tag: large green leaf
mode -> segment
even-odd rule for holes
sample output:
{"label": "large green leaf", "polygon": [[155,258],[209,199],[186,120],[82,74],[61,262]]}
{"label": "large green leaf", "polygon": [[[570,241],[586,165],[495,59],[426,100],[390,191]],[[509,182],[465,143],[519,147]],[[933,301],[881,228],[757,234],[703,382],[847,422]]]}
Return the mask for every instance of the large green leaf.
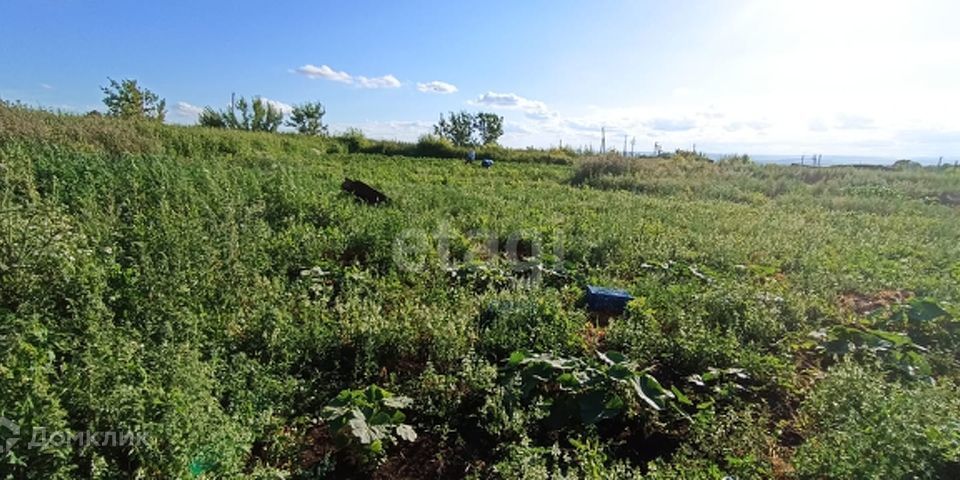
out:
{"label": "large green leaf", "polygon": [[375,434],[366,421],[362,418],[353,418],[348,421],[350,429],[352,435],[358,439],[359,439],[362,444],[370,444],[375,438]]}
{"label": "large green leaf", "polygon": [[631,379],[631,383],[638,396],[651,407],[656,410],[660,410],[666,405],[666,401],[674,396],[673,394],[662,387],[654,377],[648,374],[644,374]]}
{"label": "large green leaf", "polygon": [[399,437],[407,441],[412,442],[417,439],[417,434],[412,426],[405,424],[401,424],[396,427],[396,432]]}
{"label": "large green leaf", "polygon": [[635,376],[634,371],[627,366],[622,364],[617,364],[610,367],[607,371],[607,375],[611,378],[618,381],[624,381]]}
{"label": "large green leaf", "polygon": [[605,419],[611,418],[619,414],[625,404],[619,396],[614,395],[608,398],[605,392],[597,390],[592,390],[579,397],[578,402],[581,421],[585,424],[593,424]]}
{"label": "large green leaf", "polygon": [[372,426],[381,425],[392,423],[392,416],[384,411],[379,411],[374,414],[368,419],[367,423]]}
{"label": "large green leaf", "polygon": [[923,323],[943,317],[949,316],[949,313],[942,308],[939,304],[934,301],[925,299],[918,299],[910,302],[908,309],[907,316],[911,323]]}
{"label": "large green leaf", "polygon": [[611,351],[604,353],[598,351],[597,356],[605,363],[609,365],[614,365],[626,362],[627,361],[627,357],[620,353],[615,351]]}

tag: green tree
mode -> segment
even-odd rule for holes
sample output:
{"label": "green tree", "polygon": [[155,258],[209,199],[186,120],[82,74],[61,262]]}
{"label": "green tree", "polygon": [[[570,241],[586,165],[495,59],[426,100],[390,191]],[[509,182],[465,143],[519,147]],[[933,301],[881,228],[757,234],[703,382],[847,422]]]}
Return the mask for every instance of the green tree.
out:
{"label": "green tree", "polygon": [[128,119],[147,119],[163,122],[166,112],[165,101],[152,91],[139,86],[136,80],[128,79],[117,81],[107,77],[111,85],[100,87],[105,96],[103,100],[108,109],[107,115]]}
{"label": "green tree", "polygon": [[503,117],[492,113],[480,112],[474,116],[473,126],[481,144],[486,145],[496,144],[498,140],[503,134]]}
{"label": "green tree", "polygon": [[441,114],[439,122],[434,127],[434,132],[437,136],[450,140],[454,145],[459,147],[468,146],[473,144],[474,116],[464,110],[458,113],[450,112],[447,119]]}
{"label": "green tree", "polygon": [[219,112],[207,106],[198,118],[199,125],[214,128],[223,128],[239,130],[276,132],[283,120],[283,112],[278,108],[260,97],[254,97],[252,102],[248,102],[243,96],[232,101],[230,106],[227,110]]}
{"label": "green tree", "polygon": [[298,133],[306,135],[326,135],[328,132],[327,127],[322,120],[326,112],[324,106],[319,102],[308,102],[295,106],[291,112],[290,117],[286,123],[287,126],[294,127]]}

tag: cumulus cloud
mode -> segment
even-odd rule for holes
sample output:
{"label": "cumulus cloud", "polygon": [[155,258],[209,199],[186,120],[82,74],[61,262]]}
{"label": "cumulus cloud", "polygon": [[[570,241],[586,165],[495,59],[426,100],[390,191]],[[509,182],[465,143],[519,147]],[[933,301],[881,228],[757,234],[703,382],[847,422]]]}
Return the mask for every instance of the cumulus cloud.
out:
{"label": "cumulus cloud", "polygon": [[337,82],[349,84],[353,83],[353,79],[351,75],[343,71],[337,71],[326,65],[316,66],[311,64],[307,64],[295,69],[295,72],[313,79],[324,79]]}
{"label": "cumulus cloud", "polygon": [[293,110],[293,106],[289,104],[275,100],[264,97],[259,97],[273,107],[280,110],[283,114],[289,114]]}
{"label": "cumulus cloud", "polygon": [[458,88],[452,84],[441,81],[430,81],[432,82],[420,83],[417,84],[417,89],[421,92],[428,93],[449,94],[457,92]]}
{"label": "cumulus cloud", "polygon": [[357,77],[357,81],[358,85],[364,88],[376,89],[379,88],[397,88],[401,86],[401,82],[397,78],[389,74],[384,76],[370,78],[362,76]]}
{"label": "cumulus cloud", "polygon": [[199,115],[204,110],[203,108],[183,101],[178,101],[175,108],[176,113],[182,116],[187,117],[195,117]]}
{"label": "cumulus cloud", "polygon": [[383,88],[397,88],[401,86],[401,82],[394,76],[390,74],[378,77],[354,76],[344,71],[338,71],[327,65],[316,66],[311,64],[307,64],[293,70],[293,72],[300,74],[312,79],[323,79],[345,84],[356,85],[362,88],[374,89]]}
{"label": "cumulus cloud", "polygon": [[487,92],[474,101],[475,104],[493,107],[510,108],[514,108],[524,110],[546,110],[546,106],[543,102],[530,100],[513,93],[505,93]]}
{"label": "cumulus cloud", "polygon": [[536,120],[545,120],[553,118],[557,115],[549,109],[544,102],[528,99],[513,93],[505,93],[487,92],[474,101],[470,102],[471,104],[495,108],[523,111],[527,117]]}

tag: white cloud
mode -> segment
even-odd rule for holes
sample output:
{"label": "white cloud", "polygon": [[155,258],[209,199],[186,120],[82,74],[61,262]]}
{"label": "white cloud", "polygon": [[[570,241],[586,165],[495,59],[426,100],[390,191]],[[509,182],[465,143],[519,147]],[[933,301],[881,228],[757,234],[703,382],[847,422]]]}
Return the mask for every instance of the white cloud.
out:
{"label": "white cloud", "polygon": [[204,110],[202,107],[196,106],[186,102],[181,101],[176,104],[175,110],[177,114],[186,117],[197,117]]}
{"label": "white cloud", "polygon": [[374,89],[383,88],[397,88],[401,86],[401,82],[396,77],[391,74],[378,77],[354,76],[344,71],[337,71],[327,65],[316,66],[311,64],[306,64],[292,71],[312,79],[324,79],[345,84],[356,85],[362,88]]}
{"label": "white cloud", "polygon": [[283,114],[289,114],[293,110],[292,106],[286,103],[264,97],[259,97],[273,107],[280,110]]}
{"label": "white cloud", "polygon": [[337,71],[326,65],[317,66],[310,64],[306,64],[296,69],[295,72],[313,79],[324,79],[342,83],[351,84],[353,83],[353,79],[351,75],[342,71]]}
{"label": "white cloud", "polygon": [[401,82],[397,78],[390,74],[384,76],[371,78],[361,76],[357,77],[357,81],[358,85],[364,88],[374,89],[381,88],[397,88],[401,86]]}
{"label": "white cloud", "polygon": [[432,82],[420,83],[417,84],[417,89],[421,92],[428,93],[449,94],[457,92],[458,88],[452,84],[441,81],[430,81]]}
{"label": "white cloud", "polygon": [[555,118],[556,114],[549,109],[544,102],[528,99],[513,93],[505,93],[487,92],[475,100],[467,103],[475,105],[511,110],[518,110],[524,112],[527,117],[534,120],[543,121],[549,120]]}
{"label": "white cloud", "polygon": [[505,93],[487,92],[474,101],[474,104],[494,107],[518,109],[526,111],[544,111],[548,109],[543,102],[530,100],[513,93]]}
{"label": "white cloud", "polygon": [[40,87],[46,90],[52,90],[55,88],[51,85],[46,83],[39,83]]}
{"label": "white cloud", "polygon": [[682,117],[680,118],[656,118],[651,120],[646,123],[648,127],[654,130],[667,131],[683,131],[692,130],[698,127],[698,123],[696,119],[687,117]]}

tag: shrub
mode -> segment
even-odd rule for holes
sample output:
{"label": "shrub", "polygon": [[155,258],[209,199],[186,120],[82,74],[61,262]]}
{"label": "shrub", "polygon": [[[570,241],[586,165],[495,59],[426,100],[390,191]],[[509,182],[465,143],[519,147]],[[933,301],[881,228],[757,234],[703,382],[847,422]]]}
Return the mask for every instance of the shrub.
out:
{"label": "shrub", "polygon": [[480,338],[479,351],[492,359],[503,359],[511,352],[519,350],[565,353],[577,352],[579,345],[579,339],[577,335],[583,327],[584,319],[564,311],[557,295],[547,290],[524,291],[518,290],[498,294],[484,304],[480,317],[479,334]]}
{"label": "shrub", "polygon": [[411,442],[417,439],[417,434],[411,426],[405,423],[406,416],[401,410],[411,406],[413,400],[407,397],[397,396],[375,385],[371,385],[362,390],[343,390],[323,408],[321,415],[335,439],[339,447],[350,449],[363,456],[369,455],[376,457],[385,453],[384,449],[399,439]]}
{"label": "shrub", "polygon": [[802,407],[801,414],[806,425],[807,439],[797,452],[795,462],[799,477],[807,478],[861,479],[866,478],[908,478],[931,479],[952,477],[960,471],[960,391],[953,385],[932,386],[920,384],[909,386],[885,382],[879,372],[863,368],[853,363],[845,362],[831,369],[826,379],[820,383]]}

